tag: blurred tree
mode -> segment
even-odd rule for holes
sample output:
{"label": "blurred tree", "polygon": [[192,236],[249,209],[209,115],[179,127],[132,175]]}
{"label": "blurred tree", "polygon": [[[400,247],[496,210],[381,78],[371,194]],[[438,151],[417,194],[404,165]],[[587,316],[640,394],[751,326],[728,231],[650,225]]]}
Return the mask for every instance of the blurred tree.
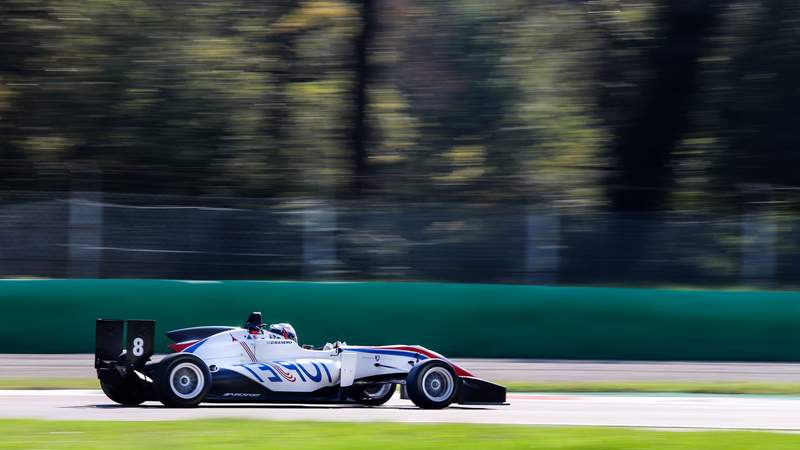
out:
{"label": "blurred tree", "polygon": [[355,56],[354,106],[351,144],[353,148],[353,193],[358,197],[362,192],[369,175],[368,168],[368,122],[367,111],[369,99],[368,94],[371,77],[371,65],[369,60],[370,46],[374,38],[374,31],[376,19],[372,0],[361,0],[360,13],[361,22],[360,31],[354,41]]}
{"label": "blurred tree", "polygon": [[45,51],[46,42],[43,33],[50,18],[44,6],[47,1],[31,0],[11,0],[0,3],[0,182],[4,188],[21,187],[28,189],[37,187],[35,168],[29,159],[31,155],[22,144],[35,132],[26,121],[35,114],[31,97],[41,91],[41,86],[38,82],[42,73],[41,68],[31,61],[35,58],[40,57]]}
{"label": "blurred tree", "polygon": [[797,81],[800,75],[800,3],[781,0],[768,0],[761,2],[746,2],[742,5],[749,14],[745,17],[736,17],[741,25],[737,32],[746,36],[742,45],[723,49],[731,60],[714,98],[723,121],[725,141],[730,147],[718,158],[718,172],[726,189],[740,192],[746,183],[797,188],[800,183],[795,167],[800,163],[800,153],[796,150],[800,144],[800,137],[794,130],[795,119],[800,111],[800,89]]}
{"label": "blurred tree", "polygon": [[[672,152],[689,124],[690,102],[697,89],[700,60],[710,45],[710,34],[717,21],[720,6],[705,1],[695,0],[684,2],[663,2],[654,19],[659,27],[657,34],[642,53],[642,69],[644,76],[636,81],[637,87],[629,87],[636,95],[614,126],[614,140],[610,150],[614,171],[608,182],[611,210],[619,212],[656,212],[664,210],[672,182]],[[623,46],[636,41],[616,39],[610,36],[616,46]],[[611,85],[628,81],[613,78],[613,72],[611,78],[603,81]],[[612,59],[605,62],[609,67],[621,63]]]}
{"label": "blurred tree", "polygon": [[327,195],[335,190],[364,191],[389,197],[442,199],[452,201],[543,201],[578,210],[588,207],[619,212],[652,212],[700,205],[679,192],[707,190],[736,191],[742,182],[794,186],[795,140],[791,121],[797,104],[798,6],[786,0],[761,0],[664,2],[529,0],[476,1],[402,0],[281,0],[232,2],[120,0],[9,0],[0,4],[0,151],[9,164],[3,164],[3,180],[36,179],[35,168],[52,163],[95,164],[101,168],[108,191],[272,196]]}

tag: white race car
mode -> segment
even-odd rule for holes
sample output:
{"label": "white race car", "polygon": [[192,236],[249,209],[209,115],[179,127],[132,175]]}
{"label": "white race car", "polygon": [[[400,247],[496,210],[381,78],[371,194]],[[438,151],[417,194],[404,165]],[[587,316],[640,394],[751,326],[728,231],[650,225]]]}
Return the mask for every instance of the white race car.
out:
{"label": "white race car", "polygon": [[[208,326],[182,329],[168,332],[173,352],[156,362],[152,362],[155,322],[138,320],[97,320],[95,366],[103,390],[110,399],[123,405],[133,406],[149,400],[157,400],[170,407],[193,407],[202,402],[308,403],[350,403],[377,406],[389,401],[398,385],[404,386],[403,394],[420,408],[439,409],[452,404],[506,404],[506,391],[504,387],[479,379],[439,354],[419,346],[398,345],[386,346],[352,346],[339,342],[318,348],[298,345],[296,332],[290,324],[263,325],[261,313],[250,313],[245,327]],[[126,344],[123,350],[123,334],[127,323]]]}

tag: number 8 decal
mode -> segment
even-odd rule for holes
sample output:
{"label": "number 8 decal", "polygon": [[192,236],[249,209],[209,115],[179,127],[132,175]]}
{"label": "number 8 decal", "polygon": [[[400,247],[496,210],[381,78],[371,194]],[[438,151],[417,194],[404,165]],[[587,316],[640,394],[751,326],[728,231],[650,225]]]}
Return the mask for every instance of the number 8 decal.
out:
{"label": "number 8 decal", "polygon": [[143,355],[144,351],[144,342],[143,338],[140,337],[136,337],[133,341],[133,345],[132,352],[134,356],[138,357]]}

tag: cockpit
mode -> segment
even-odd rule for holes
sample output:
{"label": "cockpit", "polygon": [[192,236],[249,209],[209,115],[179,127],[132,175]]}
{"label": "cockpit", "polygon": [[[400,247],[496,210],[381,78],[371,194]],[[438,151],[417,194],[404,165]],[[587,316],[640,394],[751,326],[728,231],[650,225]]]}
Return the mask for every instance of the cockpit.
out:
{"label": "cockpit", "polygon": [[261,312],[253,312],[248,317],[245,327],[252,334],[258,334],[271,333],[278,336],[283,339],[291,340],[297,343],[298,341],[297,334],[293,326],[287,323],[267,324],[263,323]]}

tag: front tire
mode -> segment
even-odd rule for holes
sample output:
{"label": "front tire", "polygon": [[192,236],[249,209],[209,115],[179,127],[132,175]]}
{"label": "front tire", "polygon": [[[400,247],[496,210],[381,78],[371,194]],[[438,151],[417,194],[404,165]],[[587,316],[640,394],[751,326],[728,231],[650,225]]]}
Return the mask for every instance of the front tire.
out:
{"label": "front tire", "polygon": [[417,407],[425,409],[441,409],[447,407],[457,398],[461,385],[461,380],[456,374],[452,366],[446,361],[439,359],[430,359],[413,367],[406,377],[406,389],[408,396]]}
{"label": "front tire", "polygon": [[396,390],[396,385],[393,383],[371,383],[358,388],[355,396],[357,402],[367,406],[379,406],[385,404],[394,394]]}
{"label": "front tire", "polygon": [[191,354],[179,353],[164,358],[161,362],[161,366],[155,383],[160,401],[167,407],[178,407],[182,408],[195,407],[204,399],[211,387],[211,374],[206,364],[200,358]]}

